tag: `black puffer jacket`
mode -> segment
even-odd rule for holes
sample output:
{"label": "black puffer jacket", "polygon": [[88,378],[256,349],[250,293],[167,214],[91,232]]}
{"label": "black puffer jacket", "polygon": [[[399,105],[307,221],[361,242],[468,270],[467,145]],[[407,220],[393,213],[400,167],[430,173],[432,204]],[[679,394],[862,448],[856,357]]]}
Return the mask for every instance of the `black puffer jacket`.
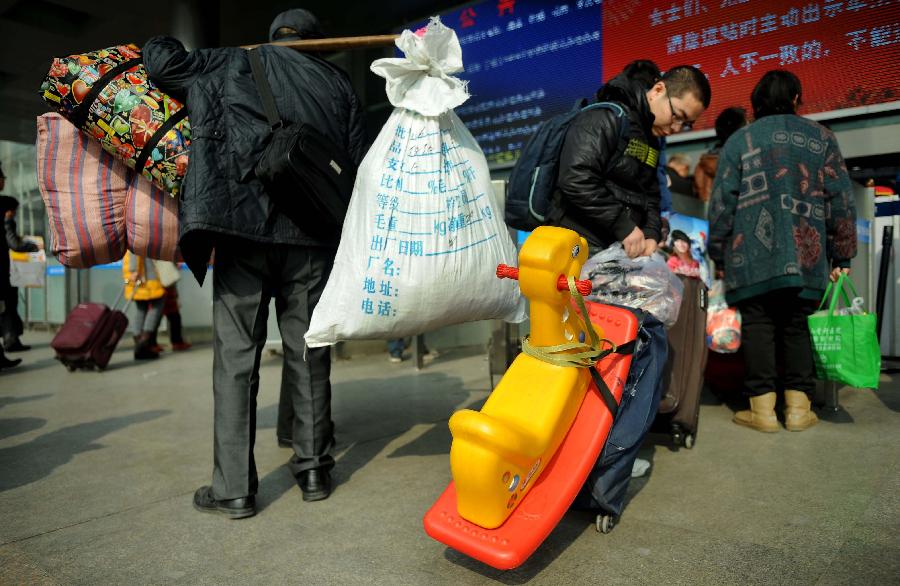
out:
{"label": "black puffer jacket", "polygon": [[660,195],[657,171],[659,145],[651,130],[654,117],[649,108],[645,92],[639,85],[619,75],[600,90],[598,101],[615,102],[622,106],[628,118],[627,133],[620,139],[620,124],[624,123],[609,109],[601,108],[584,111],[574,119],[567,133],[560,158],[560,167],[555,202],[557,210],[555,224],[575,231],[585,237],[591,247],[604,248],[627,237],[635,227],[642,228],[646,238],[660,239]]}
{"label": "black puffer jacket", "polygon": [[[332,247],[337,245],[338,233],[332,241],[320,241],[304,233],[275,208],[252,171],[270,137],[269,127],[252,75],[247,51],[239,48],[200,49],[188,52],[178,40],[170,37],[156,37],[147,42],[143,49],[144,62],[151,80],[164,91],[186,103],[191,123],[192,137],[189,167],[184,182],[179,209],[180,223],[179,247],[188,265],[201,284],[206,273],[206,265],[217,235],[232,235],[260,242]],[[364,126],[359,102],[344,71],[323,59],[283,47],[264,45],[259,49],[280,115],[287,122],[304,122],[313,126],[339,146],[344,146],[354,162],[360,163],[365,149]]]}

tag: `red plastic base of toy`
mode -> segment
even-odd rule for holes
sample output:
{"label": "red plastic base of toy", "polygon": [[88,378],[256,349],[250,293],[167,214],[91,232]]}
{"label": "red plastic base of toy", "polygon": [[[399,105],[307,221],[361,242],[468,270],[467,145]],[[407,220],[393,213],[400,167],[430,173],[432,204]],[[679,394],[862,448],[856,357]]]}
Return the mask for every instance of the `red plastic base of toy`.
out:
{"label": "red plastic base of toy", "polygon": [[[424,517],[425,532],[431,537],[469,556],[500,570],[513,569],[524,563],[557,525],[584,484],[604,445],[612,424],[612,417],[592,382],[572,426],[555,455],[530,491],[507,521],[497,529],[485,529],[460,518],[457,510],[455,486],[452,481]],[[603,329],[606,338],[617,344],[623,344],[636,338],[638,327],[637,318],[628,310],[595,303],[586,303],[590,319]],[[619,402],[631,363],[631,355],[610,354],[595,367]]]}

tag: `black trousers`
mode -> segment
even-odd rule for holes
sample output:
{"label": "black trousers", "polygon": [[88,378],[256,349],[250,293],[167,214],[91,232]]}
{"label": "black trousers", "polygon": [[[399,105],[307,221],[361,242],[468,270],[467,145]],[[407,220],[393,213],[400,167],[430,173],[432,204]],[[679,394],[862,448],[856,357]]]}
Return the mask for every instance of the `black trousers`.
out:
{"label": "black trousers", "polygon": [[292,434],[294,453],[289,465],[295,475],[306,469],[333,467],[334,461],[330,453],[334,443],[331,413],[330,348],[309,349],[304,360],[305,343],[303,338],[309,326],[310,316],[321,295],[333,264],[335,250],[285,245],[262,244],[235,239],[216,244],[213,298],[214,354],[213,375],[214,397],[214,456],[213,491],[217,500],[238,498],[257,493],[258,479],[253,452],[256,428],[256,402],[259,385],[259,363],[266,339],[269,301],[274,297],[284,351],[282,382],[292,400],[294,417]]}
{"label": "black trousers", "polygon": [[287,386],[282,385],[279,398],[276,427],[276,437],[280,440],[291,442],[292,438],[294,421],[294,411],[293,402],[290,390]]}
{"label": "black trousers", "polygon": [[23,333],[24,328],[23,323],[18,313],[18,288],[14,287],[9,287],[1,294],[5,303],[5,309],[0,316],[0,331],[2,331],[3,342],[7,346],[15,345]]}
{"label": "black trousers", "polygon": [[748,396],[758,396],[781,388],[803,391],[810,395],[815,388],[813,354],[807,318],[817,307],[817,302],[799,298],[800,288],[788,288],[777,290],[739,302],[738,307],[741,313],[742,327],[741,342],[746,364],[745,387]]}

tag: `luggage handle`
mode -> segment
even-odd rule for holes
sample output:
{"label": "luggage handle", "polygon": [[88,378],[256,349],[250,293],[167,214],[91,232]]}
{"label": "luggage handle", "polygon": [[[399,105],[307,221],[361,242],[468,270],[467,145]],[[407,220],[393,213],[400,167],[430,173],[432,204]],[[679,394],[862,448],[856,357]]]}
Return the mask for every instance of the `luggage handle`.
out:
{"label": "luggage handle", "polygon": [[[132,295],[130,299],[126,299],[126,304],[121,308],[122,313],[125,313],[136,295],[137,289],[143,282],[139,277],[134,284]],[[112,310],[116,310],[119,302],[123,297],[128,284],[129,284],[129,279],[124,279],[123,287],[119,292],[114,302],[111,307]]]}

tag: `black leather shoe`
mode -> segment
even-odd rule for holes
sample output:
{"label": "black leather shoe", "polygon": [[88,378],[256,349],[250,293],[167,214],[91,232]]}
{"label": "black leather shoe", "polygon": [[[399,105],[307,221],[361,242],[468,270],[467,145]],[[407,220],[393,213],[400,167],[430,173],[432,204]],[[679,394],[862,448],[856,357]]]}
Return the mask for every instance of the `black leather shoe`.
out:
{"label": "black leather shoe", "polygon": [[16,366],[22,362],[22,359],[8,359],[3,356],[0,360],[0,370],[7,368],[11,368]]}
{"label": "black leather shoe", "polygon": [[327,470],[317,469],[311,469],[300,472],[298,477],[297,482],[303,494],[303,501],[313,501],[324,500],[330,495],[332,487],[330,474]]}
{"label": "black leather shoe", "polygon": [[20,342],[22,341],[17,341],[11,344],[5,346],[5,352],[22,352],[30,350],[32,346],[25,345]]}
{"label": "black leather shoe", "polygon": [[255,499],[253,495],[236,499],[222,500],[217,500],[214,498],[211,486],[202,486],[195,493],[193,499],[194,508],[201,512],[216,513],[224,515],[231,519],[238,519],[250,517],[256,514]]}

